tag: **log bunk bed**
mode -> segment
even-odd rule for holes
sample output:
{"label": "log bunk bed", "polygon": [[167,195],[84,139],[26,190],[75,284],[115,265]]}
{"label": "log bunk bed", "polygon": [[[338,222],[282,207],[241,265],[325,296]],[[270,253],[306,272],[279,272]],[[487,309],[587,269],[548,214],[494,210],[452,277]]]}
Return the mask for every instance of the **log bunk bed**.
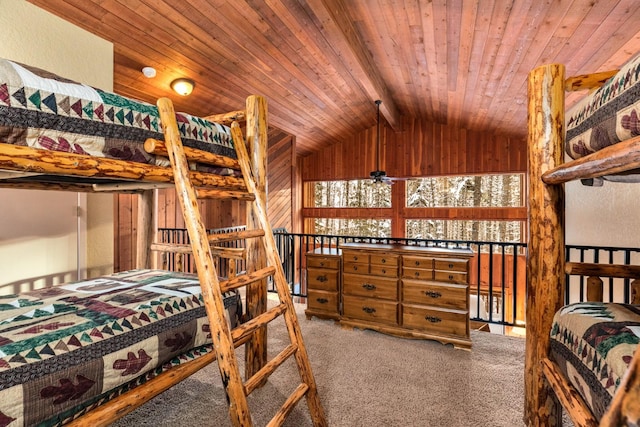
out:
{"label": "log bunk bed", "polygon": [[[636,181],[640,166],[640,55],[615,71],[565,78],[564,66],[560,64],[543,65],[529,73],[528,92],[529,221],[530,226],[527,271],[528,287],[527,300],[524,422],[530,426],[561,426],[564,409],[575,426],[638,426],[640,421],[640,352],[635,351],[640,338],[640,311],[638,295],[639,281],[633,281],[624,302],[603,303],[600,277],[619,277],[631,280],[640,278],[640,266],[569,263],[565,261],[564,225],[564,183],[579,179],[588,184],[600,181]],[[566,276],[570,274],[588,277],[587,302],[564,305]],[[565,113],[565,91],[591,89],[586,97]],[[565,151],[574,159],[563,163]]]}
{"label": "log bunk bed", "polygon": [[[0,58],[0,183],[2,187],[90,192],[126,192],[139,194],[136,270],[0,297],[0,426],[47,425],[108,425],[218,358],[232,423],[237,426],[253,425],[246,399],[288,356],[295,355],[302,382],[273,418],[270,425],[280,425],[300,398],[305,397],[315,426],[326,424],[278,256],[265,209],[267,126],[266,99],[250,95],[243,110],[202,118],[175,112],[169,99],[160,99],[157,107],[69,81],[41,70]],[[175,185],[192,245],[171,245],[156,243],[153,217],[154,189]],[[248,201],[246,231],[224,235],[206,236],[196,198],[222,198]],[[266,324],[282,314],[292,343],[272,361],[266,361]],[[157,252],[193,253],[198,275],[158,270]],[[246,260],[247,271],[237,275],[233,268],[219,281],[217,259]],[[273,309],[266,309],[266,281],[270,276],[276,285],[281,303]],[[235,356],[235,348],[244,344],[246,352],[244,383]],[[245,240],[244,248],[237,249],[218,246],[232,240]],[[246,142],[237,121],[245,122]],[[245,287],[244,305],[238,288]]]}

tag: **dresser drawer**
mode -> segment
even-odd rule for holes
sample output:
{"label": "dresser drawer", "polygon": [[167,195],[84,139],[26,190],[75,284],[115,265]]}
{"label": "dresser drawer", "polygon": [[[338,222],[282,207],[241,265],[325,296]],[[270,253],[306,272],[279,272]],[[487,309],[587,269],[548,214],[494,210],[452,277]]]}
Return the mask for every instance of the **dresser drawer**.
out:
{"label": "dresser drawer", "polygon": [[342,255],[344,262],[351,262],[369,264],[369,254],[357,251],[351,251],[343,250]]}
{"label": "dresser drawer", "polygon": [[343,264],[343,271],[346,273],[369,274],[369,264],[358,263],[354,262],[346,262],[346,260]]}
{"label": "dresser drawer", "polygon": [[452,284],[448,285],[429,281],[402,280],[402,286],[403,302],[416,304],[437,306],[438,307],[464,310],[468,310],[467,303],[467,285]]}
{"label": "dresser drawer", "polygon": [[433,279],[433,270],[429,269],[415,268],[411,267],[403,266],[402,271],[402,278],[421,280],[428,280]]}
{"label": "dresser drawer", "polygon": [[429,269],[433,269],[434,262],[433,258],[423,257],[407,256],[403,256],[403,266],[407,268]]}
{"label": "dresser drawer", "polygon": [[443,271],[435,270],[434,273],[434,280],[439,281],[453,283],[467,283],[467,275],[465,271],[465,273],[459,272]]}
{"label": "dresser drawer", "polygon": [[463,272],[467,273],[468,262],[467,260],[453,259],[435,259],[434,266],[435,270],[441,270]]}
{"label": "dresser drawer", "polygon": [[309,289],[332,291],[338,291],[338,278],[339,270],[331,270],[315,268],[307,268],[307,281]]}
{"label": "dresser drawer", "polygon": [[339,265],[340,259],[337,257],[331,257],[311,256],[307,256],[307,268],[314,267],[318,268],[335,269],[335,270],[339,269]]}
{"label": "dresser drawer", "polygon": [[397,318],[398,318],[397,312],[398,304],[395,302],[373,299],[345,295],[343,299],[343,313],[345,317],[373,322],[381,324],[393,325],[394,326],[398,324]]}
{"label": "dresser drawer", "polygon": [[337,292],[330,292],[310,290],[308,292],[308,308],[321,311],[324,311],[332,313],[338,313],[338,302],[339,300]]}
{"label": "dresser drawer", "polygon": [[369,272],[371,275],[378,276],[393,277],[397,277],[398,273],[398,269],[397,265],[377,265],[371,264],[369,267]]}
{"label": "dresser drawer", "polygon": [[344,294],[374,298],[379,298],[393,300],[398,300],[398,283],[397,279],[350,274],[345,273],[343,276],[343,286]]}
{"label": "dresser drawer", "polygon": [[467,311],[457,310],[448,310],[444,309],[440,310],[434,308],[428,307],[404,304],[402,308],[403,312],[402,319],[402,326],[406,328],[418,329],[424,331],[441,334],[468,337]]}
{"label": "dresser drawer", "polygon": [[384,266],[398,266],[399,256],[390,254],[373,254],[373,253],[369,255],[370,264],[374,264]]}

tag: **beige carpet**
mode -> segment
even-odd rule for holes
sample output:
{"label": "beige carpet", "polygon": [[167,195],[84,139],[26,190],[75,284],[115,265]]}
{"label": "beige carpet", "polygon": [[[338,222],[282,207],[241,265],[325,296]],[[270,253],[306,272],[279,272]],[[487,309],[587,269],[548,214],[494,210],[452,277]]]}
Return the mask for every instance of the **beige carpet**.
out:
{"label": "beige carpet", "polygon": [[[505,427],[522,426],[524,339],[479,332],[472,332],[473,351],[456,350],[435,342],[401,339],[369,331],[343,329],[332,322],[314,318],[310,321],[304,317],[303,306],[298,306],[298,311],[305,343],[308,350],[329,426],[470,426]],[[146,426],[231,426],[217,367],[214,363],[114,424],[121,427]],[[299,381],[292,359],[274,374],[267,385],[252,394],[250,400],[255,426],[265,425]],[[269,333],[270,354],[288,345],[283,325],[279,322]],[[300,401],[285,426],[311,426],[305,401]]]}

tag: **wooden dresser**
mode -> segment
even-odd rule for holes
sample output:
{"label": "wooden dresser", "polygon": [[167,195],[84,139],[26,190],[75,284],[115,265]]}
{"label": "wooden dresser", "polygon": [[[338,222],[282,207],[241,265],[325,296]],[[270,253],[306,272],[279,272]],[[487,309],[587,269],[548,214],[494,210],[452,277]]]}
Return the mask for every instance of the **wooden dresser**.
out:
{"label": "wooden dresser", "polygon": [[318,248],[306,254],[308,297],[307,309],[305,312],[307,318],[314,316],[327,319],[340,319],[341,293],[341,278],[340,269],[341,263],[340,250],[333,248]]}
{"label": "wooden dresser", "polygon": [[470,249],[449,249],[445,248],[353,243],[341,245],[342,253],[342,297],[343,309],[340,321],[342,325],[376,330],[381,332],[409,338],[433,339],[445,343],[451,343],[457,348],[471,348],[469,320],[469,294],[468,283],[469,259],[474,255]]}

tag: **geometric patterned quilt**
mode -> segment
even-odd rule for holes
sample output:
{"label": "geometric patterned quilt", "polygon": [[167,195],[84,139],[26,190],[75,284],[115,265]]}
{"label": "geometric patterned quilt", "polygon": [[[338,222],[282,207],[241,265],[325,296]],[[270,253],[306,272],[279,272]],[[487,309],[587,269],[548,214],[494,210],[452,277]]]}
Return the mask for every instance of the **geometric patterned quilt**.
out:
{"label": "geometric patterned quilt", "polygon": [[[164,139],[158,110],[156,106],[74,82],[43,70],[0,58],[0,142],[43,149],[167,166],[169,161],[165,158],[148,154],[142,146],[147,138]],[[237,158],[228,127],[183,113],[176,113],[176,118],[184,145],[232,158]],[[219,174],[237,174],[230,169],[220,168]]]}
{"label": "geometric patterned quilt", "polygon": [[[191,274],[152,270],[132,270],[84,281],[70,283],[16,295],[0,296],[0,426],[58,425],[151,378],[170,367],[212,351],[210,331],[197,277]],[[241,300],[237,292],[228,292],[224,298],[227,317],[232,329],[237,324],[242,312]]]}
{"label": "geometric patterned quilt", "polygon": [[578,158],[597,151],[603,148],[640,135],[640,54],[623,65],[618,73],[610,79],[602,86],[581,100],[566,113],[566,135],[565,150],[573,159]]}
{"label": "geometric patterned quilt", "polygon": [[565,306],[555,314],[551,333],[550,356],[559,366],[564,375],[574,386],[582,396],[598,420],[603,416],[613,397],[640,341],[640,306],[624,304],[593,302],[584,302]]}

